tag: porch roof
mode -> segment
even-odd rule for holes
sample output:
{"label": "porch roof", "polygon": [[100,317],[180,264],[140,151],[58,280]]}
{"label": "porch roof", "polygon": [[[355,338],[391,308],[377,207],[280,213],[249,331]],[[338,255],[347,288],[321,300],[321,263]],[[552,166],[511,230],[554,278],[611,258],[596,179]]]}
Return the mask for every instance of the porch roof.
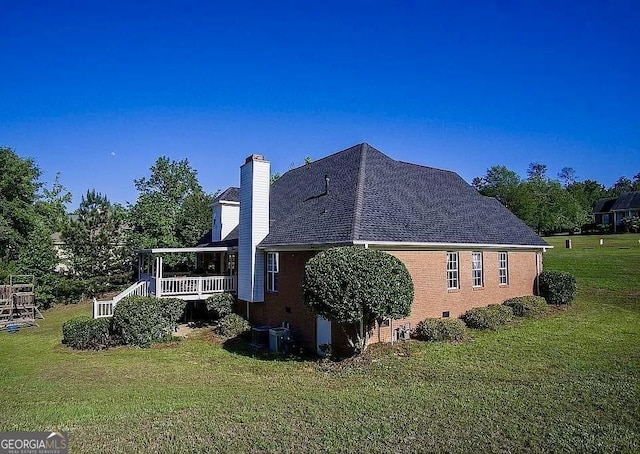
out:
{"label": "porch roof", "polygon": [[158,248],[142,249],[138,250],[138,254],[152,254],[175,253],[188,253],[211,252],[219,252],[234,251],[238,248],[234,246],[202,246],[200,247],[194,247],[172,248]]}

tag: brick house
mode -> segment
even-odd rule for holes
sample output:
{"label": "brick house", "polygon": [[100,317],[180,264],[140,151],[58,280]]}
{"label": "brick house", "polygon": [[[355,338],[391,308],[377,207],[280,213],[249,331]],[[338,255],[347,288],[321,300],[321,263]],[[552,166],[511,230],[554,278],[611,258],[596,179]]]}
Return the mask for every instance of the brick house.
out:
{"label": "brick house", "polygon": [[[511,297],[534,294],[537,276],[542,268],[542,254],[550,246],[496,200],[482,196],[456,173],[394,160],[367,144],[363,143],[284,173],[274,184],[270,184],[270,164],[260,155],[251,155],[242,166],[240,189],[231,188],[214,202],[214,241],[237,241],[237,291],[240,312],[254,325],[289,326],[293,337],[311,350],[328,343],[340,350],[346,343],[341,329],[314,313],[303,304],[301,287],[306,261],[319,251],[333,246],[356,245],[383,250],[399,258],[407,266],[416,288],[410,316],[378,327],[370,339],[388,341],[398,335],[399,329],[412,328],[426,317],[457,317],[470,308],[501,302]],[[223,230],[230,234],[227,238],[219,233]]]}

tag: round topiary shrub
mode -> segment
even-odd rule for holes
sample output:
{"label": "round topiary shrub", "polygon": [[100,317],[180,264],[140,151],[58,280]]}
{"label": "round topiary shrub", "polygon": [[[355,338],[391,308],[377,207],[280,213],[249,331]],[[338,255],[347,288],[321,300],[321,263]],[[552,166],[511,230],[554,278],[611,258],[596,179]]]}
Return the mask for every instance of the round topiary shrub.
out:
{"label": "round topiary shrub", "polygon": [[171,331],[171,325],[165,314],[165,310],[162,306],[163,300],[152,297],[129,297],[123,299],[116,305],[112,319],[112,330],[115,335],[121,338],[126,345],[132,345],[142,347],[149,347],[152,342],[160,340],[169,335]]}
{"label": "round topiary shrub", "polygon": [[228,292],[211,295],[206,301],[206,305],[208,314],[211,319],[220,319],[234,312],[235,299],[234,295]]}
{"label": "round topiary shrub", "polygon": [[474,308],[468,311],[460,317],[467,327],[477,329],[495,329],[499,326],[507,323],[513,319],[513,312],[511,307],[498,304],[493,304],[485,307]]}
{"label": "round topiary shrub", "polygon": [[576,290],[576,279],[572,274],[558,271],[543,271],[539,276],[539,285],[540,295],[545,298],[548,304],[558,305],[571,304],[574,298]]}
{"label": "round topiary shrub", "polygon": [[417,339],[423,341],[462,341],[467,338],[466,327],[463,321],[459,319],[439,318],[428,318],[419,322],[414,331],[413,336]]}
{"label": "round topiary shrub", "polygon": [[220,336],[230,338],[244,336],[248,335],[251,329],[250,323],[240,316],[236,314],[229,314],[219,320],[214,328],[214,332]]}
{"label": "round topiary shrub", "polygon": [[529,318],[542,315],[548,312],[549,308],[545,298],[538,296],[524,296],[512,298],[503,302],[503,305],[511,307],[514,316]]}
{"label": "round topiary shrub", "polygon": [[330,248],[317,254],[306,262],[303,284],[304,303],[317,313],[334,322],[342,328],[351,347],[358,353],[365,350],[370,333],[374,330],[376,322],[380,323],[385,319],[399,319],[409,316],[414,295],[414,286],[410,275],[405,265],[397,258],[383,251],[355,246]]}
{"label": "round topiary shrub", "polygon": [[95,350],[106,348],[110,345],[110,320],[106,318],[93,319],[86,316],[82,316],[73,318],[64,322],[62,329],[63,336],[62,343],[72,348],[86,350],[88,349]]}

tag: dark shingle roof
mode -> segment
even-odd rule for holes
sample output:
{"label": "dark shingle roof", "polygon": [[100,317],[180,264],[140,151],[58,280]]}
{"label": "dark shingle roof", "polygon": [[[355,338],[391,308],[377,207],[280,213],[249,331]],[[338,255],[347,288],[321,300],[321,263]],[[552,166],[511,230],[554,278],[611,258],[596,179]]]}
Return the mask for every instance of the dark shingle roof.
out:
{"label": "dark shingle roof", "polygon": [[627,192],[623,193],[617,198],[615,202],[611,208],[612,211],[623,210],[635,210],[640,209],[640,191],[636,191],[634,192]]}
{"label": "dark shingle roof", "polygon": [[593,212],[596,213],[604,213],[611,212],[611,209],[617,199],[615,198],[606,198],[608,199],[603,199],[599,200],[594,208]]}
{"label": "dark shingle roof", "polygon": [[239,188],[235,187],[229,187],[214,199],[214,203],[220,201],[224,201],[239,202]]}
{"label": "dark shingle roof", "polygon": [[[357,241],[522,245],[549,246],[543,240],[495,199],[484,197],[453,172],[396,161],[367,144],[363,143],[285,173],[272,185],[270,195],[270,232],[260,246],[322,244],[347,244]],[[325,193],[325,176],[329,178],[328,193]]]}

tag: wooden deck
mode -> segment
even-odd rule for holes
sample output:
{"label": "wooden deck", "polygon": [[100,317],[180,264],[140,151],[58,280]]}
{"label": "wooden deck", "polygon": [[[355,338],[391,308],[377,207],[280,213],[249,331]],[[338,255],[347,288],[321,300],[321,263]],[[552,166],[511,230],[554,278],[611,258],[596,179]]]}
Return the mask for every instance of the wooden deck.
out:
{"label": "wooden deck", "polygon": [[203,300],[216,293],[237,292],[237,276],[190,276],[157,278],[147,275],[142,275],[140,281],[129,287],[111,300],[101,301],[94,299],[93,304],[93,318],[111,317],[115,307],[120,300],[129,296],[154,296],[160,298],[178,298],[188,301]]}

